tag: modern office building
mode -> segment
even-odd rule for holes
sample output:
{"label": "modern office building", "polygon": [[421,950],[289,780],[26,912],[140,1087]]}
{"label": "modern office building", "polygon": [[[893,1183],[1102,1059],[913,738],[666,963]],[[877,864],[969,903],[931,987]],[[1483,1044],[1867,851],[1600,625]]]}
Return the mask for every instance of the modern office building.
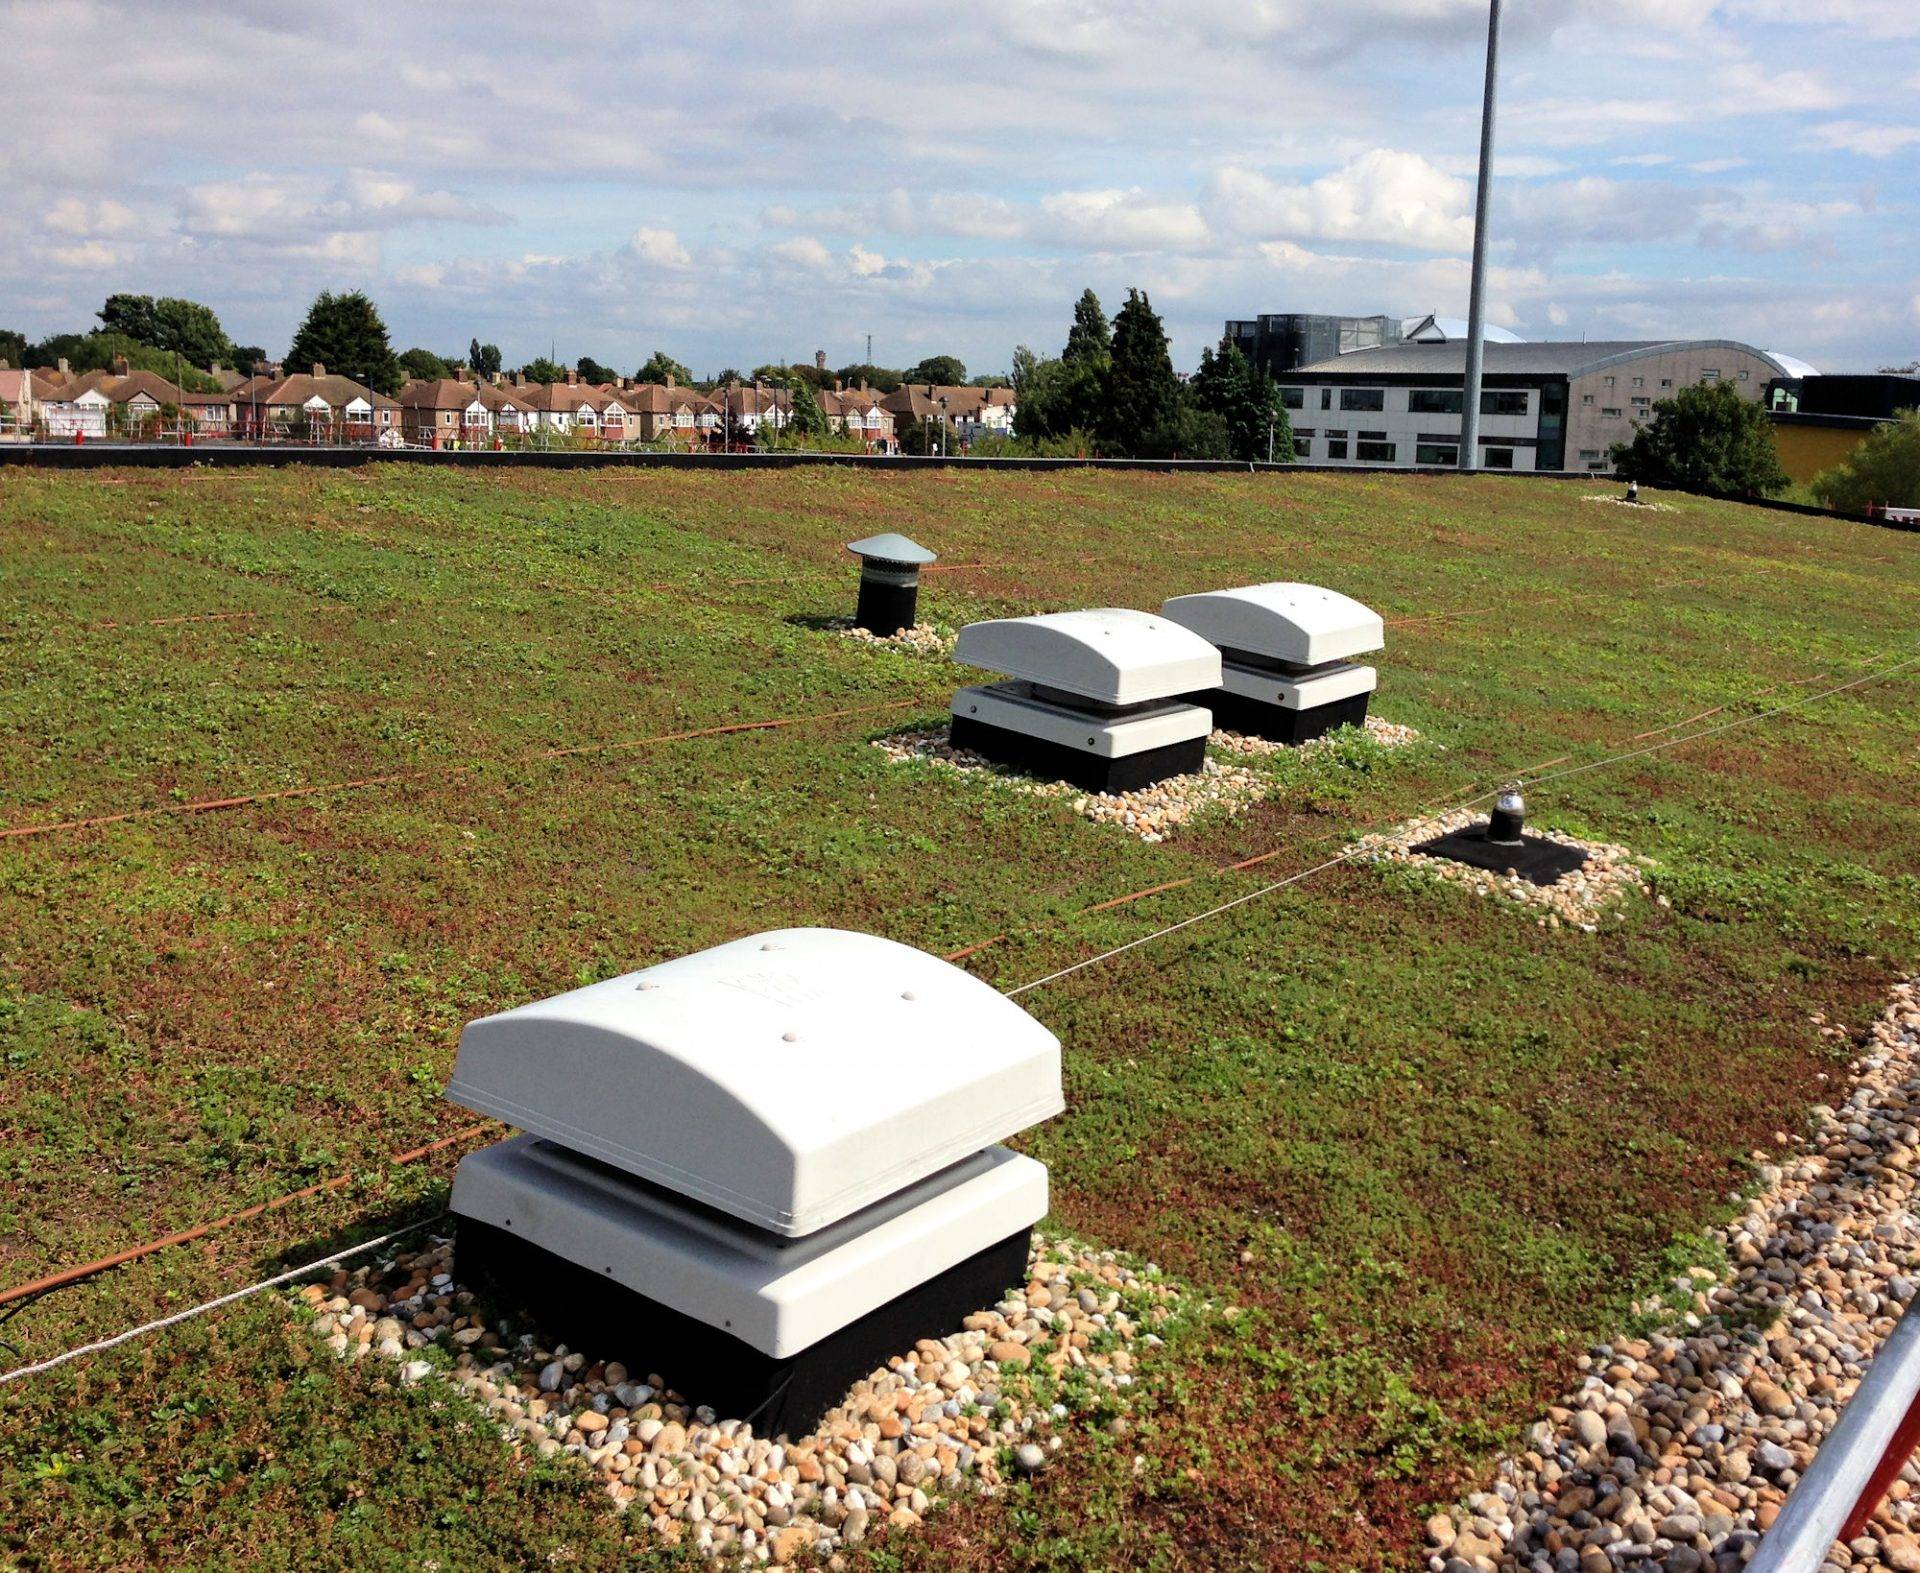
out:
{"label": "modern office building", "polygon": [[1366,317],[1291,313],[1261,315],[1251,320],[1229,320],[1225,325],[1226,335],[1254,365],[1276,376],[1341,354],[1396,343],[1401,337],[1401,319],[1383,315]]}
{"label": "modern office building", "polygon": [[[1489,342],[1484,352],[1480,463],[1484,468],[1610,472],[1610,446],[1629,439],[1656,401],[1694,383],[1728,381],[1758,402],[1772,380],[1787,374],[1784,359],[1735,341]],[[1400,342],[1358,350],[1306,364],[1280,377],[1282,398],[1293,424],[1297,457],[1314,462],[1457,467],[1467,344],[1455,338],[1434,342]]]}
{"label": "modern office building", "polygon": [[1820,375],[1805,367],[1803,374],[1777,378],[1766,389],[1766,400],[1774,427],[1775,444],[1784,470],[1796,482],[1807,483],[1822,471],[1844,462],[1875,428],[1896,418],[1902,410],[1920,408],[1920,377],[1897,373]]}

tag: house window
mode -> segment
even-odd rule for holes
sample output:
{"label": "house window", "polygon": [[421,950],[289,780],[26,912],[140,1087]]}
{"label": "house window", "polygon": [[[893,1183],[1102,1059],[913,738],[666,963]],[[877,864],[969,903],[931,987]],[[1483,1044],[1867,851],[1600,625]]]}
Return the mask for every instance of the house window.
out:
{"label": "house window", "polygon": [[1408,409],[1413,413],[1461,414],[1463,409],[1463,394],[1460,390],[1416,389],[1409,392]]}
{"label": "house window", "polygon": [[1416,448],[1416,464],[1421,466],[1448,467],[1457,467],[1459,460],[1459,449],[1457,445],[1447,446],[1432,444],[1419,444]]}
{"label": "house window", "polygon": [[1510,470],[1514,468],[1514,450],[1510,448],[1489,447],[1484,450],[1483,464],[1485,468]]}
{"label": "house window", "polygon": [[1528,393],[1524,390],[1488,390],[1481,394],[1481,414],[1486,415],[1525,415],[1528,408]]}
{"label": "house window", "polygon": [[1305,391],[1302,387],[1281,387],[1279,390],[1281,406],[1289,410],[1303,410]]}
{"label": "house window", "polygon": [[1356,457],[1360,462],[1393,463],[1396,458],[1396,443],[1373,440],[1362,440],[1356,444]]}
{"label": "house window", "polygon": [[1342,411],[1384,411],[1384,389],[1374,388],[1346,388],[1341,390],[1340,407]]}
{"label": "house window", "polygon": [[1326,457],[1330,460],[1346,460],[1348,456],[1348,441],[1343,437],[1336,438],[1330,437],[1327,443],[1327,450]]}

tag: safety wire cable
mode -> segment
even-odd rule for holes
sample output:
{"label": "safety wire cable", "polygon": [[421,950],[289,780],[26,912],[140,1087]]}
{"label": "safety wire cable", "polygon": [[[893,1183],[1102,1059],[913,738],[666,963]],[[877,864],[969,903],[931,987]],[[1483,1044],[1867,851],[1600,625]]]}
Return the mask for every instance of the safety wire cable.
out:
{"label": "safety wire cable", "polygon": [[[372,1251],[431,1226],[448,1216],[444,1211],[429,1218],[180,1311],[0,1375],[0,1386],[51,1370],[79,1358],[179,1324],[261,1292]],[[1881,682],[1920,666],[1920,654],[1915,654],[1851,679],[1758,712],[1638,748],[1620,751],[1585,763],[1524,778],[1524,785],[1538,786],[1659,753],[1804,709],[1840,694]],[[1016,998],[1291,887],[1363,856],[1365,848],[1357,843],[1337,855],[1207,909],[1004,991],[1005,997]],[[1470,807],[1498,795],[1498,787],[1457,802],[1453,809]]]}

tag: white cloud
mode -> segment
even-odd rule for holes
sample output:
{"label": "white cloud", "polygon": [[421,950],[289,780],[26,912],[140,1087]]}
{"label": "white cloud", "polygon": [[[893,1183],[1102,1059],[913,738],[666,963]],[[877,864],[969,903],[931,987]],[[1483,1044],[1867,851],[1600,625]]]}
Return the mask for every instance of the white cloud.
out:
{"label": "white cloud", "polygon": [[1920,142],[1920,125],[1879,125],[1850,120],[1827,123],[1813,128],[1816,144],[1827,148],[1873,158],[1884,158]]}
{"label": "white cloud", "polygon": [[93,236],[115,234],[131,229],[137,220],[131,207],[112,199],[102,199],[92,202],[71,195],[58,199],[42,218],[42,227],[53,233],[76,236]]}
{"label": "white cloud", "polygon": [[1302,185],[1281,184],[1254,170],[1230,166],[1221,170],[1214,179],[1211,205],[1220,223],[1245,234],[1368,242],[1426,250],[1470,249],[1472,239],[1471,188],[1465,180],[1449,176],[1418,154],[1375,147],[1335,171]]}
{"label": "white cloud", "polygon": [[1184,248],[1202,242],[1207,236],[1207,224],[1193,204],[1148,197],[1139,187],[1128,188],[1053,192],[1042,198],[1039,207],[1059,238],[1090,249],[1122,251]]}
{"label": "white cloud", "polygon": [[1745,60],[1721,68],[1716,74],[1717,87],[1723,93],[1748,96],[1756,101],[1754,112],[1773,114],[1834,110],[1849,101],[1850,96],[1815,72],[1798,69],[1771,70],[1754,60]]}
{"label": "white cloud", "polygon": [[654,227],[642,227],[634,231],[628,242],[628,250],[641,260],[660,267],[683,268],[692,266],[692,256],[672,230]]}

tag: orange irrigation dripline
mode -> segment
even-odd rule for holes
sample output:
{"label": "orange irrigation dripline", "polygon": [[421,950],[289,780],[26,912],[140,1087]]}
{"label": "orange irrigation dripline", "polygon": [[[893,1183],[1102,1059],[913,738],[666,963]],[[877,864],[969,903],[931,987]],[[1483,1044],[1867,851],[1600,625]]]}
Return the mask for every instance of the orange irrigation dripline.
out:
{"label": "orange irrigation dripline", "polygon": [[[26,838],[182,814],[196,814],[311,795],[465,774],[477,767],[473,762],[456,764],[196,801],[44,823],[0,828],[0,840]],[[628,751],[654,745],[743,732],[783,728],[812,721],[822,721],[917,706],[920,700],[905,700],[878,705],[725,724],[628,740],[558,747],[509,757],[512,763],[527,763],[597,753]]]}
{"label": "orange irrigation dripline", "polygon": [[200,623],[213,623],[260,618],[261,614],[256,611],[238,611],[234,612],[182,615],[139,620],[103,620],[88,625],[98,629],[111,630],[138,627],[153,627]]}
{"label": "orange irrigation dripline", "polygon": [[[162,1250],[203,1238],[213,1233],[305,1199],[346,1188],[352,1183],[352,1175],[338,1175],[202,1224],[90,1262],[71,1267],[0,1292],[0,1306],[59,1288]],[[487,1120],[425,1145],[389,1157],[389,1163],[398,1165],[410,1163],[497,1128],[498,1122]]]}

